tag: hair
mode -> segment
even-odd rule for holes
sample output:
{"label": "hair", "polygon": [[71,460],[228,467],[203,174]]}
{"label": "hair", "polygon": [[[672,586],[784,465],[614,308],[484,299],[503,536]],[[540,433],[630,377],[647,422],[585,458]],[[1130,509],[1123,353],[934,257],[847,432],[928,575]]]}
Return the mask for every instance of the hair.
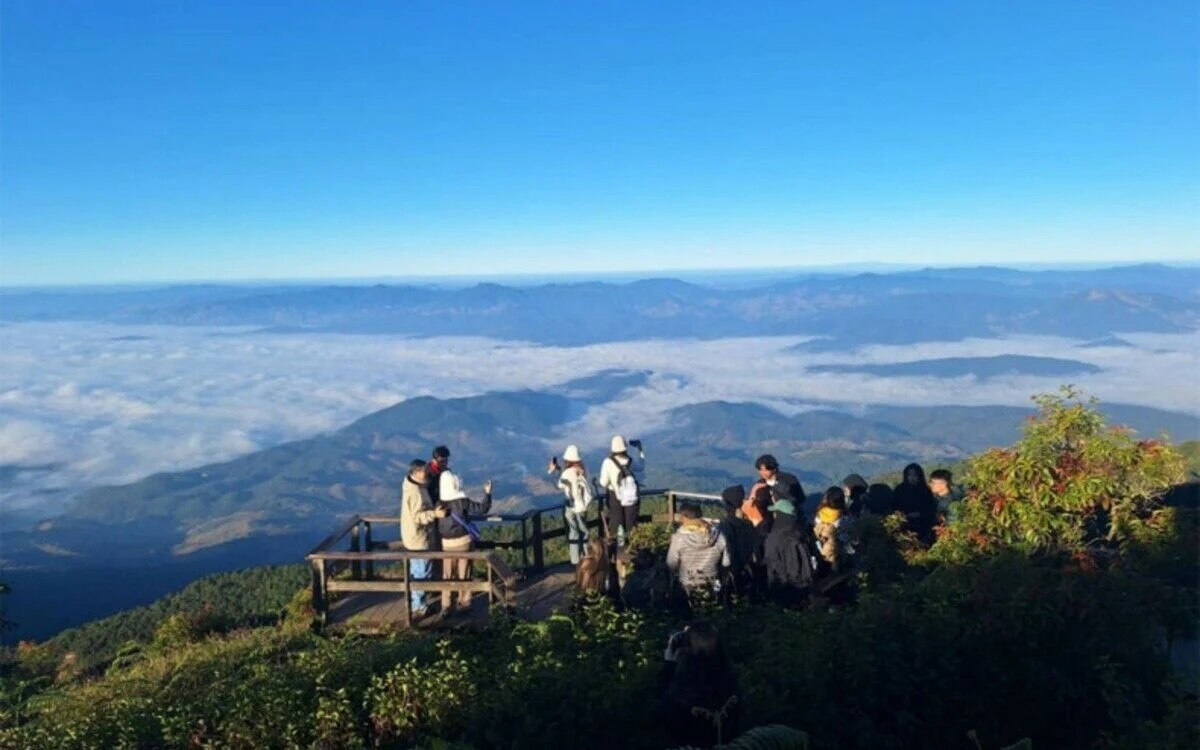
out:
{"label": "hair", "polygon": [[576,582],[581,593],[604,593],[606,579],[608,575],[610,567],[604,543],[599,539],[594,537],[589,540],[586,556],[580,560],[576,572]]}
{"label": "hair", "polygon": [[902,483],[906,483],[909,472],[915,470],[918,474],[918,484],[925,484],[925,473],[923,467],[918,463],[914,462],[906,466],[903,471],[902,478]]}
{"label": "hair", "polygon": [[656,560],[655,554],[648,548],[642,547],[635,552],[632,559],[632,564],[635,569],[644,569],[654,567]]}
{"label": "hair", "polygon": [[684,518],[693,520],[701,518],[702,514],[699,506],[693,503],[687,502],[681,504],[678,510],[678,515]]}
{"label": "hair", "polygon": [[450,454],[449,448],[444,445],[439,445],[433,449],[432,454],[433,459],[440,461],[450,458]]}
{"label": "hair", "polygon": [[578,468],[580,472],[586,475],[586,468],[583,461],[569,461],[565,463],[564,468],[568,469],[571,468]]}
{"label": "hair", "polygon": [[746,497],[745,489],[741,484],[728,487],[722,492],[722,501],[727,513],[731,515],[736,513],[740,508]]}
{"label": "hair", "polygon": [[830,508],[837,510],[845,510],[846,506],[846,499],[844,490],[840,487],[834,486],[830,486],[825,492],[823,497],[822,504]]}
{"label": "hair", "polygon": [[940,480],[944,481],[948,484],[952,483],[952,474],[949,470],[943,469],[937,469],[930,473],[929,478],[930,481],[935,480]]}
{"label": "hair", "polygon": [[773,472],[779,470],[779,464],[776,458],[770,454],[764,454],[759,456],[755,463],[756,469],[765,469]]}
{"label": "hair", "polygon": [[425,461],[420,459],[415,459],[410,462],[409,467],[409,472],[412,473],[426,468],[427,465]]}

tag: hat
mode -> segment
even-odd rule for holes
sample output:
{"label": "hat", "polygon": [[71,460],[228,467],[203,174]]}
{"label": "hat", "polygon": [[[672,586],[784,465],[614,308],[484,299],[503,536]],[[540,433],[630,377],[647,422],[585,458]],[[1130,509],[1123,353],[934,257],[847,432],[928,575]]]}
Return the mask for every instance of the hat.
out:
{"label": "hat", "polygon": [[784,513],[790,515],[795,515],[795,507],[791,500],[784,498],[786,499],[780,499],[773,504],[768,506],[767,510],[774,512]]}
{"label": "hat", "polygon": [[620,453],[627,452],[627,447],[625,439],[621,435],[617,435],[612,438],[610,446],[612,453]]}
{"label": "hat", "polygon": [[577,462],[582,461],[580,451],[576,445],[568,445],[563,454],[563,460],[566,462]]}
{"label": "hat", "polygon": [[727,506],[740,506],[745,499],[746,494],[743,485],[734,485],[726,488],[722,492],[722,501]]}
{"label": "hat", "polygon": [[440,500],[448,502],[467,498],[461,478],[452,471],[446,470],[440,475],[439,486],[440,493],[439,494]]}

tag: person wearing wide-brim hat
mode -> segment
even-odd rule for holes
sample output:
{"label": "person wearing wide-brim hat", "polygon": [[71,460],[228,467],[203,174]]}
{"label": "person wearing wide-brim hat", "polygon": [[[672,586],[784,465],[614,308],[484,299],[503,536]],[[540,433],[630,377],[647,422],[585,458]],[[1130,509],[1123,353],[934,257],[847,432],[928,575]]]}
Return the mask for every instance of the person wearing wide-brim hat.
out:
{"label": "person wearing wide-brim hat", "polygon": [[588,531],[586,515],[595,498],[595,493],[591,477],[588,474],[579,449],[576,445],[568,445],[563,454],[563,466],[559,465],[556,458],[551,459],[549,473],[559,473],[557,486],[564,494],[563,510],[570,558],[572,565],[577,565],[584,556],[588,537]]}

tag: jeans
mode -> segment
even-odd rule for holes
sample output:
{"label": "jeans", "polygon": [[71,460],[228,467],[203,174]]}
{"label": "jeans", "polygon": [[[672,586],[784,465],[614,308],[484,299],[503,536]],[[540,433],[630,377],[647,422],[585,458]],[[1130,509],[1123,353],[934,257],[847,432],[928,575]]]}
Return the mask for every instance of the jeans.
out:
{"label": "jeans", "polygon": [[570,506],[564,506],[564,514],[570,558],[572,565],[577,565],[585,553],[585,549],[588,537],[588,529],[586,519],[586,510],[581,513],[576,511]]}
{"label": "jeans", "polygon": [[[427,580],[431,578],[432,570],[432,564],[430,560],[426,559],[409,559],[409,574],[410,580]],[[417,611],[425,607],[426,594],[423,590],[411,590],[411,599],[410,604],[413,611]]]}

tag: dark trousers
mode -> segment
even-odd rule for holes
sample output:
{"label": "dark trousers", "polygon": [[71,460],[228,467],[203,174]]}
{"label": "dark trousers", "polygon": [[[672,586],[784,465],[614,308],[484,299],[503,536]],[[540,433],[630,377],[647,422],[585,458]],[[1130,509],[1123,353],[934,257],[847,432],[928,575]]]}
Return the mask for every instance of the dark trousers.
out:
{"label": "dark trousers", "polygon": [[615,494],[609,493],[608,502],[608,533],[611,540],[616,540],[619,526],[624,526],[624,536],[626,543],[633,529],[637,524],[640,507],[640,501],[631,506],[622,506],[617,499]]}

